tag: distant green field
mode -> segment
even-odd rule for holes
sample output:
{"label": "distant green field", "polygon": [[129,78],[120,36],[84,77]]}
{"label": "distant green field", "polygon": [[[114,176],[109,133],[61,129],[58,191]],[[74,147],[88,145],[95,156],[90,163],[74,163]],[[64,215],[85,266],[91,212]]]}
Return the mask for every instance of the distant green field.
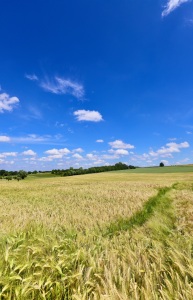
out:
{"label": "distant green field", "polygon": [[129,170],[125,170],[117,171],[115,172],[124,173],[158,173],[180,173],[189,172],[193,172],[193,166],[166,166],[164,167],[152,167],[138,168]]}
{"label": "distant green field", "polygon": [[[156,167],[148,167],[125,170],[113,171],[107,172],[110,173],[142,173],[146,174],[159,173],[180,173],[193,172],[193,167],[192,165],[190,166],[174,166]],[[28,179],[38,179],[57,177],[61,177],[50,172],[45,172],[47,173],[42,173],[32,174],[28,175]]]}

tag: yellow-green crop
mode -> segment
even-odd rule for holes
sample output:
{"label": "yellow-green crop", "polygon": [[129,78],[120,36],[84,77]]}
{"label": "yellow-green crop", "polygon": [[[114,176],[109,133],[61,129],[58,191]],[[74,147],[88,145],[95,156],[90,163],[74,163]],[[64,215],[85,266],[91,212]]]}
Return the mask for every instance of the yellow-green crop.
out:
{"label": "yellow-green crop", "polygon": [[185,174],[137,174],[106,173],[63,178],[28,179],[24,181],[0,181],[0,299],[17,299],[21,300],[40,299],[74,299],[87,300],[102,299],[106,300],[129,299],[188,299],[192,300],[193,290],[193,278],[192,197],[192,173]]}

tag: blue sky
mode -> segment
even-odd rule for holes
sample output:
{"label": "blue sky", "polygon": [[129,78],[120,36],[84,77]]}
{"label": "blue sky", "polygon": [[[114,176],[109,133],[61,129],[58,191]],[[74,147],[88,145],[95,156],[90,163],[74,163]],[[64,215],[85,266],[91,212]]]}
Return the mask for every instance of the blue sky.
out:
{"label": "blue sky", "polygon": [[43,0],[23,1],[3,0],[1,4],[0,17],[0,34],[1,38],[0,57],[0,169],[15,170],[21,169],[30,170],[48,170],[75,167],[86,167],[113,164],[120,161],[137,166],[150,166],[157,165],[162,161],[167,165],[193,163],[192,137],[193,127],[193,1],[189,0],[91,0]]}

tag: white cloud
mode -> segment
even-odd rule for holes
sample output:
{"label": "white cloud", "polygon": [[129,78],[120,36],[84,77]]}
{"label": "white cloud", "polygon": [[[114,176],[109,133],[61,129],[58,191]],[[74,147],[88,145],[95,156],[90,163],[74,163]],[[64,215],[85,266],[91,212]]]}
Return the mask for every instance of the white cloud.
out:
{"label": "white cloud", "polygon": [[175,163],[178,165],[184,164],[189,162],[191,160],[188,158],[184,158],[186,159],[183,159]]}
{"label": "white cloud", "polygon": [[46,162],[50,162],[54,159],[51,157],[42,157],[37,160],[41,161]]}
{"label": "white cloud", "polygon": [[7,94],[6,93],[2,93],[1,95],[0,93],[0,113],[4,113],[6,111],[12,111],[15,106],[19,103],[19,99],[16,97],[11,97]]}
{"label": "white cloud", "polygon": [[103,143],[105,141],[101,139],[99,139],[95,141],[98,143]]}
{"label": "white cloud", "polygon": [[62,148],[64,149],[53,149],[45,151],[46,154],[53,155],[60,155],[63,154],[61,155],[66,155],[70,153],[70,152],[71,151],[66,148]]}
{"label": "white cloud", "polygon": [[56,154],[54,155],[49,155],[49,158],[54,159],[61,159],[63,156],[63,154]]}
{"label": "white cloud", "polygon": [[[110,155],[106,154],[102,155],[102,158],[106,160],[112,160],[120,158],[119,157],[119,156],[114,154],[114,153],[113,151],[113,155]],[[111,153],[111,152],[110,151],[110,153]]]}
{"label": "white cloud", "polygon": [[188,142],[179,143],[179,144],[172,142],[171,143],[167,143],[166,146],[162,147],[156,151],[157,152],[151,151],[149,152],[150,156],[157,157],[159,156],[164,157],[172,157],[172,153],[179,153],[180,151],[180,149],[187,148],[190,146]]}
{"label": "white cloud", "polygon": [[73,149],[72,152],[76,152],[81,153],[85,151],[81,148],[75,148],[77,149]]}
{"label": "white cloud", "polygon": [[99,122],[103,120],[102,116],[98,111],[82,110],[78,110],[73,113],[76,117],[78,121],[84,121]]}
{"label": "white cloud", "polygon": [[7,161],[0,159],[0,164],[8,165],[12,165],[16,162],[12,161]]}
{"label": "white cloud", "polygon": [[90,160],[95,160],[99,158],[97,156],[92,154],[93,153],[90,153],[85,156]]}
{"label": "white cloud", "polygon": [[120,155],[129,155],[129,152],[127,150],[123,149],[117,149],[116,151],[115,149],[115,154]]}
{"label": "white cloud", "polygon": [[1,154],[5,156],[5,157],[9,156],[14,157],[16,157],[18,153],[16,152],[4,152]]}
{"label": "white cloud", "polygon": [[9,138],[11,137],[5,136],[0,136],[0,142],[10,142],[11,139]]}
{"label": "white cloud", "polygon": [[190,0],[168,0],[167,4],[166,4],[165,8],[162,13],[162,15],[163,17],[168,15],[169,14],[178,7],[182,4],[186,2],[192,1]]}
{"label": "white cloud", "polygon": [[105,165],[105,161],[100,159],[96,161],[92,164],[97,165]]}
{"label": "white cloud", "polygon": [[16,157],[18,153],[16,152],[2,152],[4,153],[0,153],[0,158],[3,158],[11,156],[12,157]]}
{"label": "white cloud", "polygon": [[107,152],[112,153],[116,155],[129,155],[129,152],[127,150],[123,149],[119,149],[115,150],[111,149]]}
{"label": "white cloud", "polygon": [[80,160],[84,158],[79,154],[77,153],[71,156],[75,158],[77,159],[81,159]]}
{"label": "white cloud", "polygon": [[113,142],[109,142],[109,144],[112,148],[119,149],[131,149],[135,148],[133,145],[124,143],[124,142],[120,140],[116,140]]}
{"label": "white cloud", "polygon": [[22,151],[22,155],[30,156],[34,156],[37,154],[32,150],[28,150],[23,152]]}
{"label": "white cloud", "polygon": [[38,77],[34,74],[25,74],[25,77],[30,80],[33,81],[38,81]]}
{"label": "white cloud", "polygon": [[69,94],[79,99],[82,99],[84,95],[85,94],[83,85],[69,79],[67,79],[61,78],[56,76],[52,82],[50,79],[46,79],[46,80],[41,82],[40,85],[43,89],[49,92],[56,94]]}

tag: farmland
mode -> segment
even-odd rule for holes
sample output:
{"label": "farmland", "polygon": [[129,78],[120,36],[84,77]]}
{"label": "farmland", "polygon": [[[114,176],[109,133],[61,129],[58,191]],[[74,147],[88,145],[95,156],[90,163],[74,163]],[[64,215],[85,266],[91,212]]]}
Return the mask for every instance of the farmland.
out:
{"label": "farmland", "polygon": [[193,172],[193,166],[191,165],[184,165],[180,166],[174,166],[156,167],[152,167],[138,168],[130,170],[122,170],[117,172],[123,172],[123,173],[127,172],[134,173],[146,173],[144,174],[153,173],[163,173],[161,174],[170,173],[180,173]]}
{"label": "farmland", "polygon": [[137,173],[133,170],[67,177],[41,177],[31,176],[21,182],[0,180],[0,299],[78,299],[83,300],[100,299],[104,300],[133,299],[192,299],[193,289],[193,214],[193,173],[180,169],[185,172],[153,173]]}

